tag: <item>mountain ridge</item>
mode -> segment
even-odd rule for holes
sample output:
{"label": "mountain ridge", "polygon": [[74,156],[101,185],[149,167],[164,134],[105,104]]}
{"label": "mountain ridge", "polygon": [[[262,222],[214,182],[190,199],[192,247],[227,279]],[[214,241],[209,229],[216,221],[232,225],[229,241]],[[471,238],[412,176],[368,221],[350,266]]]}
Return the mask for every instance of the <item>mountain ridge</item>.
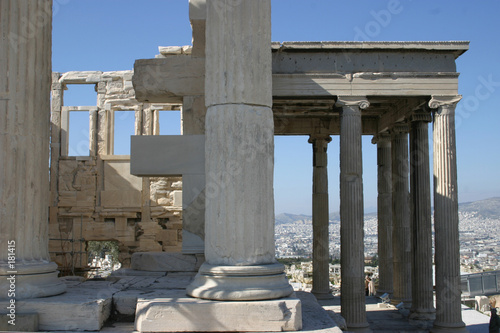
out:
{"label": "mountain ridge", "polygon": [[[493,197],[485,199],[469,202],[459,203],[459,213],[468,213],[478,217],[500,219],[500,197]],[[281,213],[275,217],[276,225],[300,222],[307,223],[312,223],[312,215],[301,214]],[[329,220],[332,222],[340,222],[340,212],[333,212],[329,214]],[[376,212],[374,213],[368,213],[364,214],[365,219],[378,216]]]}

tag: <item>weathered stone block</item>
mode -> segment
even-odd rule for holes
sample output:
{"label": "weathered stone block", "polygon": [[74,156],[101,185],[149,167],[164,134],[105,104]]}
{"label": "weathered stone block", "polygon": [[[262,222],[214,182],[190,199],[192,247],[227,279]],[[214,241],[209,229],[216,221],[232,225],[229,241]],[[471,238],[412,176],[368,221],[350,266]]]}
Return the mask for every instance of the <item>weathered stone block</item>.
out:
{"label": "weathered stone block", "polygon": [[286,298],[274,300],[240,302],[236,301],[226,302],[197,299],[184,296],[184,290],[171,293],[170,297],[160,298],[139,298],[137,303],[135,329],[141,332],[209,332],[224,331],[228,332],[251,331],[295,331],[301,329],[302,316],[300,299],[292,298]]}
{"label": "weathered stone block", "polygon": [[187,255],[179,253],[151,252],[145,253],[141,252],[137,252],[132,255],[132,268],[137,270],[152,271],[175,272],[196,272],[201,264],[199,258],[194,255]]}

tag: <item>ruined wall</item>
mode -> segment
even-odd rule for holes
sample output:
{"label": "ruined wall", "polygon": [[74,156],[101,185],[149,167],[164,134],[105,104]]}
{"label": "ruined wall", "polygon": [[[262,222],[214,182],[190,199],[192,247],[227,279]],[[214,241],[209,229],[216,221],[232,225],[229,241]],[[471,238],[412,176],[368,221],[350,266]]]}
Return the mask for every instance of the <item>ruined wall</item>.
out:
{"label": "ruined wall", "polygon": [[[87,264],[86,245],[87,241],[118,241],[120,249],[120,261],[124,267],[129,267],[132,252],[149,251],[180,252],[182,243],[182,181],[180,177],[141,178],[130,175],[130,155],[114,155],[114,119],[116,111],[129,111],[134,118],[135,135],[159,135],[159,110],[179,110],[181,106],[173,104],[153,104],[136,102],[131,80],[133,71],[114,72],[79,72],[53,73],[51,123],[50,215],[49,248],[52,258],[63,270],[84,268]],[[73,152],[68,152],[70,113],[88,110],[89,119],[88,142],[88,154],[79,152],[79,156],[69,156]],[[64,105],[64,92],[70,84],[89,84],[95,86],[97,97],[95,105],[86,106]]]}

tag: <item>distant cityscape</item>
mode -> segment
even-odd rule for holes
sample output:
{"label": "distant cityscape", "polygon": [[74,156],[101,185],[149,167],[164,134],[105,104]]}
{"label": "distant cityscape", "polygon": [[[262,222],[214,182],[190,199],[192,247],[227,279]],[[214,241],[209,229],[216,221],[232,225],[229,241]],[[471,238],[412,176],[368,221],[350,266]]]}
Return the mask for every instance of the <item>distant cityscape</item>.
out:
{"label": "distant cityscape", "polygon": [[[500,225],[500,198],[493,198],[484,200],[459,204],[459,221],[461,270],[462,274],[472,273],[495,270],[500,270],[500,235],[498,229]],[[276,217],[275,237],[276,241],[276,257],[281,258],[311,258],[312,252],[312,217],[305,215],[281,214]],[[377,222],[377,213],[365,214],[364,222],[365,240],[365,257],[367,261],[376,256],[378,251]],[[340,259],[340,218],[338,213],[331,213],[329,227],[329,252],[332,259]]]}

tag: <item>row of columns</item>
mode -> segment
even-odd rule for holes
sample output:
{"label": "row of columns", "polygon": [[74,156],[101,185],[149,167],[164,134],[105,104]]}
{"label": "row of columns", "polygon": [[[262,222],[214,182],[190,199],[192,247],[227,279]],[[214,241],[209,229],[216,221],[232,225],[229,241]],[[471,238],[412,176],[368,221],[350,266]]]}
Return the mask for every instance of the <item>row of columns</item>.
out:
{"label": "row of columns", "polygon": [[[455,133],[454,128],[454,107],[461,97],[453,96],[434,97],[424,109],[414,113],[403,123],[395,123],[388,132],[377,135],[373,141],[377,146],[378,182],[378,199],[379,271],[380,279],[378,293],[390,293],[394,304],[401,304],[410,310],[410,320],[430,323],[434,321],[433,332],[451,329],[458,331],[465,329],[461,317],[460,302],[458,216]],[[349,328],[361,331],[368,330],[365,308],[364,287],[363,198],[361,140],[361,109],[368,107],[370,103],[363,97],[338,97],[337,106],[341,107],[340,122],[340,204],[341,226],[341,311]],[[311,135],[309,141],[313,146],[313,282],[312,292],[318,298],[330,297],[328,279],[328,205],[327,146],[331,139],[329,135]],[[434,306],[432,270],[432,237],[428,126],[432,119],[434,109],[434,196],[436,243],[435,247],[436,277],[436,310]]]}
{"label": "row of columns", "polygon": [[[402,301],[404,306],[410,309],[410,320],[433,322],[432,332],[452,330],[457,332],[466,330],[461,318],[460,299],[460,279],[456,158],[454,109],[461,96],[433,96],[425,110],[413,113],[405,123],[395,124],[386,135],[378,135],[373,142],[377,143],[378,161],[378,200],[380,280],[378,293],[392,293],[392,302],[397,305]],[[434,309],[432,269],[432,237],[428,129],[428,123],[433,120],[434,164],[434,202],[436,309]]]}

